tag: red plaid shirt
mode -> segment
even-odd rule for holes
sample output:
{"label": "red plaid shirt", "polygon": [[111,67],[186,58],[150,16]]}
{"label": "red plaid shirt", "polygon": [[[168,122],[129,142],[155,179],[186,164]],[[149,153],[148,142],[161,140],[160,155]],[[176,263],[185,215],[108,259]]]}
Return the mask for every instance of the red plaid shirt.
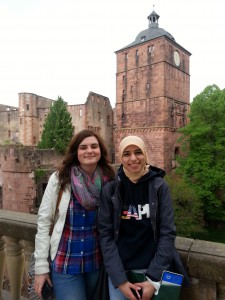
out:
{"label": "red plaid shirt", "polygon": [[57,272],[65,274],[78,274],[87,272],[91,272],[97,270],[100,266],[102,262],[102,258],[98,236],[97,228],[96,224],[97,218],[97,210],[88,211],[81,206],[72,193],[64,227],[58,250],[55,258],[52,264],[52,268]]}

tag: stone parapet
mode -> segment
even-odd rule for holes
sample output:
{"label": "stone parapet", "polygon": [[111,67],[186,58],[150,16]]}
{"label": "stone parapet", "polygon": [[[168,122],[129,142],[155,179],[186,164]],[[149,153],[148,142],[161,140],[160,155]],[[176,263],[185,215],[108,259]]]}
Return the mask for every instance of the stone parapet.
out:
{"label": "stone parapet", "polygon": [[[12,211],[0,210],[0,280],[4,289],[9,290],[11,295],[11,300],[16,300],[20,299],[20,294],[26,295],[27,272],[29,265],[29,261],[31,254],[34,250],[34,241],[37,225],[37,216],[29,214],[16,212]],[[181,256],[183,262],[186,267],[191,280],[191,287],[182,289],[181,300],[225,300],[225,244],[178,237],[176,239],[176,246]],[[3,299],[1,289],[0,291],[0,300]]]}
{"label": "stone parapet", "polygon": [[191,279],[191,287],[187,289],[183,289],[182,296],[182,300],[198,299],[209,300],[225,300],[225,244],[199,240],[177,237],[176,240],[176,247],[181,255],[182,260],[188,271],[188,273]]}

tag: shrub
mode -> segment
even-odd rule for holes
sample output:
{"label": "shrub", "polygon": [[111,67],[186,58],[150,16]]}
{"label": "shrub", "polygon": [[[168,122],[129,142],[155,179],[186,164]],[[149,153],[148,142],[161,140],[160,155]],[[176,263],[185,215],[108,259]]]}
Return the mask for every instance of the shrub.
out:
{"label": "shrub", "polygon": [[186,183],[182,177],[176,174],[172,173],[167,175],[166,175],[165,179],[170,187],[172,198],[174,210],[175,219],[175,223],[177,228],[177,235],[187,237],[191,237],[193,233],[198,232],[204,231],[203,205],[201,201],[197,196],[195,190],[191,186]]}

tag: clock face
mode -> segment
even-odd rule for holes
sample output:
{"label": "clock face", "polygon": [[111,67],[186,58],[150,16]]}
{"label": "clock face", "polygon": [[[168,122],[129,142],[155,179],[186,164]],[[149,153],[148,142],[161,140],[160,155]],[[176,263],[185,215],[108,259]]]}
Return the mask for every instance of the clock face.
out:
{"label": "clock face", "polygon": [[174,51],[174,61],[177,67],[178,66],[180,65],[180,56],[178,52],[179,51]]}

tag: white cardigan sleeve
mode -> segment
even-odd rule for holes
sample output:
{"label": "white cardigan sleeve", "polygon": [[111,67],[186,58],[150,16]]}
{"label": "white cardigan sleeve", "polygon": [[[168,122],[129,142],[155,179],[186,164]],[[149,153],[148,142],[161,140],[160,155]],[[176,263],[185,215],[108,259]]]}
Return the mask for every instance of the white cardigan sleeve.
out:
{"label": "white cardigan sleeve", "polygon": [[35,274],[44,274],[49,272],[49,264],[47,260],[48,256],[49,256],[50,242],[49,230],[53,221],[59,190],[58,179],[56,173],[53,173],[50,177],[42,199],[38,214],[37,231],[35,238],[35,250],[34,254],[35,258]]}

